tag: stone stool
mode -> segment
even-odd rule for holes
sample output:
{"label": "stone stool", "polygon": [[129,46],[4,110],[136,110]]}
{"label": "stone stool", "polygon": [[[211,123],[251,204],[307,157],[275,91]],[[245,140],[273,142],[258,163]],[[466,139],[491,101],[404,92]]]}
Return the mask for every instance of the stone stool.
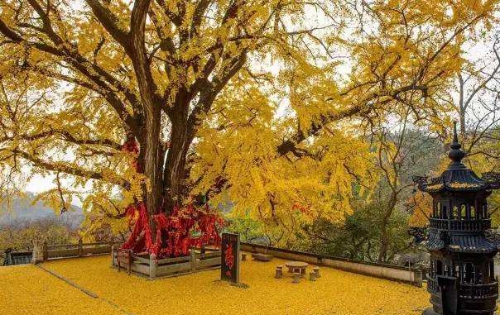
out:
{"label": "stone stool", "polygon": [[246,261],[247,254],[246,253],[242,253],[241,255],[241,259],[242,261]]}
{"label": "stone stool", "polygon": [[280,265],[276,267],[276,271],[275,278],[278,279],[282,278],[283,274],[282,270],[283,266],[281,265]]}
{"label": "stone stool", "polygon": [[293,279],[292,283],[296,284],[300,283],[300,280],[302,276],[300,272],[298,273],[294,273],[293,275]]}
{"label": "stone stool", "polygon": [[315,273],[315,277],[318,278],[322,277],[321,276],[320,273],[320,268],[316,266],[314,267],[313,268],[313,272]]}
{"label": "stone stool", "polygon": [[309,273],[309,280],[312,281],[316,281],[316,273],[313,271]]}

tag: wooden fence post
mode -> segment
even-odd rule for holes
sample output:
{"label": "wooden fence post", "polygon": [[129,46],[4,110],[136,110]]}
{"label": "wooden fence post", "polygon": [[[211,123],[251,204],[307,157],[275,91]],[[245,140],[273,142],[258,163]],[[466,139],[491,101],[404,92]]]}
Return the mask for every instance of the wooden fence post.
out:
{"label": "wooden fence post", "polygon": [[156,278],[156,277],[158,262],[157,258],[155,254],[151,254],[150,257],[150,279],[152,279]]}
{"label": "wooden fence post", "polygon": [[414,271],[413,269],[414,275],[414,284],[419,287],[422,287],[423,277],[423,273],[421,269],[415,269]]}
{"label": "wooden fence post", "polygon": [[44,261],[48,260],[48,246],[46,241],[45,240],[42,246],[42,261]]}
{"label": "wooden fence post", "polygon": [[83,255],[83,242],[81,238],[79,238],[78,243],[78,257],[82,257]]}
{"label": "wooden fence post", "polygon": [[[39,242],[35,241],[33,241],[32,258],[32,263],[35,264],[39,263],[43,257],[41,257],[42,255],[42,249]],[[7,262],[7,257],[6,260]],[[7,254],[7,251],[6,252]],[[10,256],[10,253],[9,254]]]}
{"label": "wooden fence post", "polygon": [[115,259],[114,261],[115,253],[115,247],[114,243],[111,247],[111,267],[115,267]]}
{"label": "wooden fence post", "polygon": [[190,254],[191,268],[191,272],[194,272],[196,269],[196,253],[194,249],[190,249]]}

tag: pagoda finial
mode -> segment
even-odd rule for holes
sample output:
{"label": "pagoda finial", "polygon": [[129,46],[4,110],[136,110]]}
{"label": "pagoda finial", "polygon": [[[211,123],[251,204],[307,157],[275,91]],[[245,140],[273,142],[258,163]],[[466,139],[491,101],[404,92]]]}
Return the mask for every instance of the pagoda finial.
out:
{"label": "pagoda finial", "polygon": [[462,147],[461,146],[458,142],[457,124],[457,122],[455,121],[453,122],[454,126],[454,129],[453,144],[457,144],[459,146],[458,148]]}
{"label": "pagoda finial", "polygon": [[465,157],[466,153],[462,150],[461,149],[461,145],[458,141],[457,128],[457,123],[458,122],[454,121],[454,130],[453,141],[450,146],[451,150],[449,152],[449,157],[453,162],[457,163],[461,163],[461,160]]}

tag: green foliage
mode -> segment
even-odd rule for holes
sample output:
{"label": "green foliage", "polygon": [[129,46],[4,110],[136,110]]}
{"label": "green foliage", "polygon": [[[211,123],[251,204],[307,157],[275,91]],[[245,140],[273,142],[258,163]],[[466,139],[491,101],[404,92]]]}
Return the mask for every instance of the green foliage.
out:
{"label": "green foliage", "polygon": [[262,238],[263,233],[262,232],[262,226],[258,221],[253,219],[248,216],[240,217],[230,221],[229,224],[228,230],[235,233],[240,233],[241,241],[246,242],[255,242]]}
{"label": "green foliage", "polygon": [[[310,244],[305,250],[311,251],[319,254],[343,257],[358,260],[378,261],[378,252],[380,248],[380,241],[382,232],[381,227],[381,220],[386,207],[384,202],[376,201],[362,206],[351,215],[347,215],[344,224],[333,224],[326,220],[319,220],[305,229],[310,239]],[[403,212],[396,212],[389,220],[388,227],[390,238],[389,248],[391,249],[388,256],[392,258],[396,254],[402,251],[410,248],[411,238],[407,233],[409,216]]]}

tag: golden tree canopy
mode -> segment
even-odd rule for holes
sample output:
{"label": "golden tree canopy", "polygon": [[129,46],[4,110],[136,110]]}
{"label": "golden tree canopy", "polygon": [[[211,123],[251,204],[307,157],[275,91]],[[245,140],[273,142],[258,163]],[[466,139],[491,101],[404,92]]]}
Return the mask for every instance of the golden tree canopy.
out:
{"label": "golden tree canopy", "polygon": [[[196,193],[208,194],[214,204],[230,200],[235,203],[236,214],[248,211],[266,222],[291,228],[300,221],[322,216],[336,221],[351,211],[350,199],[374,182],[370,175],[371,155],[362,130],[374,119],[388,119],[394,113],[410,109],[414,119],[432,123],[450,110],[444,99],[451,79],[461,67],[463,45],[472,43],[489,30],[498,1],[395,1],[195,0],[49,0],[3,0],[0,4],[0,76],[1,80],[0,163],[3,191],[18,189],[35,174],[54,175],[56,186],[41,196],[57,209],[68,208],[72,197],[79,196],[87,210],[91,210],[93,224],[123,217],[125,207],[137,200],[145,200],[150,213],[169,210],[161,207],[188,200]],[[127,139],[135,139],[140,149],[137,155],[122,149]],[[136,159],[139,172],[133,167]]]}

